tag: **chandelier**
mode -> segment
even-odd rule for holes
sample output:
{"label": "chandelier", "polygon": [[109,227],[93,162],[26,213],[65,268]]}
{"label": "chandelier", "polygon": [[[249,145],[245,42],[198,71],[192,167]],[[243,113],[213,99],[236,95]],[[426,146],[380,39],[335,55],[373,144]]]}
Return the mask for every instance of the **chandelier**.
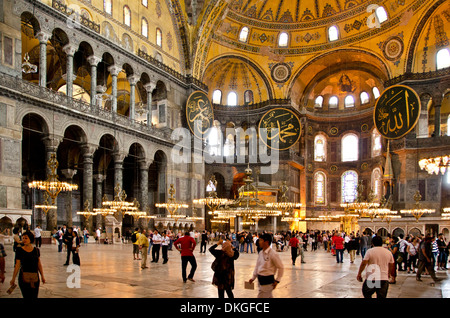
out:
{"label": "chandelier", "polygon": [[409,209],[401,210],[400,212],[404,214],[410,214],[415,217],[417,222],[418,222],[421,217],[425,214],[430,214],[435,212],[435,210],[433,209],[422,209],[420,206],[420,201],[422,197],[419,190],[418,189],[416,193],[414,196],[414,200],[416,201],[415,206],[413,209]]}
{"label": "chandelier", "polygon": [[438,175],[440,172],[443,176],[445,174],[449,166],[449,162],[450,156],[448,155],[444,155],[446,156],[439,156],[432,158],[427,158],[419,160],[419,165],[421,169],[421,170],[425,170],[430,174],[434,174]]}
{"label": "chandelier", "polygon": [[147,105],[141,102],[138,102],[135,107],[135,111],[139,116],[143,116],[148,114],[148,112]]}
{"label": "chandelier", "polygon": [[375,196],[372,189],[368,196],[368,200],[366,201],[363,195],[364,187],[362,180],[360,180],[356,189],[356,198],[353,202],[349,202],[343,203],[339,206],[343,207],[346,212],[346,216],[363,217],[367,216],[371,217],[373,213],[372,209],[379,208],[380,204],[374,201]]}
{"label": "chandelier", "polygon": [[194,204],[205,205],[209,208],[209,210],[208,214],[215,214],[216,210],[221,206],[231,204],[232,200],[227,199],[223,198],[219,198],[216,191],[217,187],[217,182],[214,175],[212,175],[209,182],[211,190],[212,191],[208,191],[208,195],[206,198],[194,199],[193,202]]}
{"label": "chandelier", "polygon": [[103,107],[103,102],[105,101],[112,100],[113,96],[109,94],[106,94],[107,87],[103,85],[100,85],[96,87],[96,89],[97,93],[94,97],[97,102],[97,104],[99,107]]}
{"label": "chandelier", "polygon": [[169,191],[169,197],[166,203],[156,203],[155,206],[159,208],[164,208],[168,211],[169,215],[167,217],[175,219],[175,223],[178,219],[182,218],[186,218],[187,216],[186,215],[182,215],[177,213],[179,209],[183,208],[187,208],[190,207],[186,204],[178,202],[176,200],[174,197],[176,191],[173,184],[170,184]]}
{"label": "chandelier", "polygon": [[59,181],[57,173],[58,163],[55,153],[52,153],[49,160],[47,164],[50,170],[49,176],[48,176],[47,180],[43,181],[33,181],[27,184],[31,188],[35,188],[41,190],[45,190],[48,194],[52,200],[52,205],[54,205],[57,197],[61,191],[73,191],[78,189],[78,185]]}
{"label": "chandelier", "polygon": [[445,220],[446,220],[450,219],[450,208],[444,208],[443,211],[442,215],[441,213],[441,218]]}
{"label": "chandelier", "polygon": [[84,211],[77,212],[78,215],[83,215],[85,217],[86,221],[87,223],[90,217],[90,216],[97,215],[97,213],[89,210],[89,207],[90,205],[88,200],[86,200],[84,204]]}
{"label": "chandelier", "polygon": [[45,216],[50,210],[56,210],[57,208],[57,206],[55,205],[50,205],[48,201],[49,197],[48,193],[46,191],[44,194],[44,200],[43,204],[35,205],[35,208],[40,209],[44,212]]}
{"label": "chandelier", "polygon": [[26,74],[35,73],[37,73],[37,69],[38,69],[37,65],[31,64],[29,61],[30,58],[28,52],[24,54],[24,61],[22,64],[22,72]]}

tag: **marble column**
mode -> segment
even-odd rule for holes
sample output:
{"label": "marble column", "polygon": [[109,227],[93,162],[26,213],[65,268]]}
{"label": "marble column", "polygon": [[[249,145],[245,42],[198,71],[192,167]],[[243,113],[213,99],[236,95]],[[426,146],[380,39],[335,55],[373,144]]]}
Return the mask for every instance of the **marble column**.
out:
{"label": "marble column", "polygon": [[[114,186],[115,188],[118,184],[123,191],[123,162],[126,155],[126,154],[120,152],[116,152],[113,154],[114,162]],[[116,213],[116,219],[120,222],[122,221],[123,217],[122,218],[122,213]]]}
{"label": "marble column", "polygon": [[[65,197],[65,205],[66,219],[66,223],[68,227],[72,227],[73,225],[73,217],[72,196],[72,191],[68,191],[64,193]],[[66,169],[62,170],[62,173],[66,179],[67,182],[72,183],[73,183],[73,178],[77,171],[76,169]]]}
{"label": "marble column", "polygon": [[121,71],[122,70],[120,67],[113,65],[108,68],[108,72],[109,71],[112,78],[112,95],[111,112],[114,114],[118,113],[117,112],[117,81],[118,75]]}
{"label": "marble column", "polygon": [[52,37],[51,33],[43,32],[45,31],[41,31],[36,34],[36,37],[39,41],[40,52],[39,69],[39,85],[43,87],[46,87],[47,81],[47,44],[48,40]]}
{"label": "marble column", "polygon": [[417,125],[416,132],[416,136],[419,138],[427,138],[429,134],[428,127],[428,109],[427,105],[428,105],[430,99],[430,95],[425,95],[421,97],[421,107],[419,121]]}
{"label": "marble column", "polygon": [[[138,199],[140,204],[141,210],[142,211],[146,212],[149,204],[148,199],[148,181],[149,167],[151,163],[152,160],[148,161],[149,160],[140,160],[139,163],[139,175],[140,173],[139,182],[139,195]],[[147,229],[148,227],[148,219],[140,219],[139,224],[139,226],[144,228]]]}
{"label": "marble column", "polygon": [[139,80],[139,77],[136,75],[132,75],[128,77],[128,79],[130,87],[130,99],[129,114],[129,118],[132,120],[136,119],[135,118],[135,107],[136,85]]}
{"label": "marble column", "polygon": [[[81,148],[83,148],[83,187],[82,206],[84,207],[85,202],[88,201],[89,203],[89,208],[92,212],[93,206],[93,155],[98,146],[92,145],[85,145]],[[87,221],[83,224],[91,234],[93,230],[93,222],[90,216]]]}
{"label": "marble column", "polygon": [[[48,161],[54,153],[56,156],[58,147],[63,138],[60,136],[50,135],[42,138],[45,148],[46,156],[46,175],[47,179],[51,174],[51,170],[48,166]],[[52,209],[47,214],[47,230],[53,230],[57,225],[57,211]],[[50,204],[56,204],[56,200],[52,203],[50,198]]]}
{"label": "marble column", "polygon": [[442,96],[438,96],[433,98],[433,102],[435,111],[435,116],[434,120],[435,124],[435,132],[434,130],[435,135],[433,136],[438,137],[442,136],[441,135],[441,112]]}
{"label": "marble column", "polygon": [[73,95],[73,86],[74,76],[73,71],[74,71],[73,67],[74,67],[73,59],[74,55],[77,50],[77,47],[72,44],[67,44],[67,45],[63,47],[63,50],[66,54],[66,90],[66,95],[72,97]]}
{"label": "marble column", "polygon": [[95,97],[97,93],[97,66],[98,64],[102,59],[93,55],[92,55],[87,58],[87,60],[91,67],[91,78],[90,93],[91,101],[90,103],[92,108],[94,108],[97,106],[97,102]]}
{"label": "marble column", "polygon": [[[93,176],[96,184],[95,197],[95,202],[96,202],[95,206],[96,208],[100,208],[102,207],[103,189],[103,182],[106,178],[106,175],[101,174],[97,174]],[[96,218],[96,225],[97,229],[100,225],[103,229],[104,227],[103,220],[103,216],[101,215],[97,215]]]}
{"label": "marble column", "polygon": [[147,111],[148,109],[147,116],[147,126],[151,126],[152,124],[152,93],[153,91],[156,87],[156,83],[152,82],[145,84],[144,87],[147,93]]}

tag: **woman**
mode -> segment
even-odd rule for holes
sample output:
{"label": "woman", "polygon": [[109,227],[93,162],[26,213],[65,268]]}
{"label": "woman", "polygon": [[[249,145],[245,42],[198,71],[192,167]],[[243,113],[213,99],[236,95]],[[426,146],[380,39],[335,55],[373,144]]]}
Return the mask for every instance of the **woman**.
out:
{"label": "woman", "polygon": [[397,259],[399,255],[399,246],[398,241],[399,241],[398,237],[394,236],[393,236],[391,240],[391,242],[389,246],[389,249],[393,255],[395,263],[394,272],[390,281],[389,282],[389,283],[394,284],[396,283],[397,270],[397,266],[401,266],[401,261],[400,263]]}
{"label": "woman", "polygon": [[73,263],[74,264],[80,266],[79,247],[80,249],[80,239],[77,231],[73,231],[72,234],[73,232],[72,246],[71,244],[73,259],[72,257]]}
{"label": "woman", "polygon": [[[234,288],[235,278],[234,260],[238,259],[239,253],[237,249],[233,248],[231,243],[228,239],[227,241],[219,240],[218,244],[215,244],[209,248],[210,253],[216,258],[212,265],[212,268],[214,272],[212,283],[214,285],[218,288],[218,294],[219,298],[224,298],[226,291],[228,298],[234,298],[232,290]],[[218,245],[222,245],[222,249],[217,250],[216,248]]]}
{"label": "woman", "polygon": [[13,237],[14,241],[13,246],[13,251],[16,252],[17,247],[18,247],[22,246],[22,242],[21,235],[19,228],[15,227],[13,230]]}
{"label": "woman", "polygon": [[19,283],[18,283],[24,298],[37,298],[38,296],[40,282],[39,275],[40,274],[43,283],[45,284],[45,280],[42,265],[40,259],[40,253],[38,248],[31,246],[34,242],[34,235],[29,231],[22,234],[22,247],[18,247],[16,251],[16,261],[13,276],[10,284],[11,286],[15,285],[17,274],[19,274]]}
{"label": "woman", "polygon": [[419,242],[418,238],[414,238],[412,242],[408,242],[407,248],[408,258],[408,275],[411,271],[416,274],[417,262],[417,257],[418,257],[417,253],[419,244],[418,242]]}

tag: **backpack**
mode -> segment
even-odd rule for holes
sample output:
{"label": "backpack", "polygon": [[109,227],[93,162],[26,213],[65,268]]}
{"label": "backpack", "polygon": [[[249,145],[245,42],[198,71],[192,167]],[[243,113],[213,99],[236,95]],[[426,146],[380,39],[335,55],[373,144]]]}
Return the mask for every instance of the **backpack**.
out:
{"label": "backpack", "polygon": [[136,232],[134,232],[131,237],[131,241],[134,243],[137,241]]}

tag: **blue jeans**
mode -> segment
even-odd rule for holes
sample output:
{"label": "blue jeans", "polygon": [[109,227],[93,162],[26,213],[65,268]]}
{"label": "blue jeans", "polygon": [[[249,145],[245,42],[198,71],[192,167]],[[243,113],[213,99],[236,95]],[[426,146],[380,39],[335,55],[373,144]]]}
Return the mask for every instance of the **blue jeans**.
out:
{"label": "blue jeans", "polygon": [[248,250],[250,246],[251,253],[253,253],[252,244],[253,243],[247,243],[247,247],[246,251],[248,254]]}
{"label": "blue jeans", "polygon": [[367,251],[367,247],[363,247],[362,249],[361,247],[361,255],[363,259]]}
{"label": "blue jeans", "polygon": [[343,259],[344,249],[336,249],[336,257],[337,263],[342,263],[343,261]]}

